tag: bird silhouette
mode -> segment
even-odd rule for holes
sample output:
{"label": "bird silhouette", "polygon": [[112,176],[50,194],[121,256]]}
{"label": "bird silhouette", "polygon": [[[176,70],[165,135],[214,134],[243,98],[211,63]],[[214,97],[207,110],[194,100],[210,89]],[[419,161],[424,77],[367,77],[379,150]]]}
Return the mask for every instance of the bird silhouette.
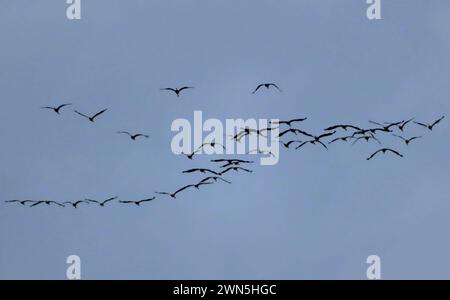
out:
{"label": "bird silhouette", "polygon": [[342,128],[343,130],[347,131],[348,128],[355,129],[353,130],[359,131],[362,129],[358,127],[353,125],[348,125],[340,124],[338,125],[334,125],[323,130],[326,131],[332,131],[336,129]]}
{"label": "bird silhouette", "polygon": [[192,173],[196,172],[205,173],[209,172],[209,173],[220,176],[220,173],[214,171],[209,169],[203,168],[193,168],[195,169],[191,169],[183,171],[182,173]]}
{"label": "bird silhouette", "polygon": [[73,206],[75,208],[77,208],[79,204],[83,203],[87,204],[91,203],[85,200],[78,200],[80,201],[72,202],[64,202],[61,204],[69,204]]}
{"label": "bird silhouette", "polygon": [[116,133],[120,134],[124,134],[128,135],[131,139],[135,141],[136,139],[136,138],[140,137],[149,138],[149,136],[148,135],[137,133],[139,134],[131,134],[130,132],[124,131],[119,131]]}
{"label": "bird silhouette", "polygon": [[306,116],[305,118],[301,118],[289,120],[283,121],[276,121],[274,122],[270,121],[270,124],[274,124],[278,125],[285,124],[289,126],[290,128],[292,124],[292,123],[297,122],[302,122],[306,120],[307,120]]}
{"label": "bird silhouette", "polygon": [[413,118],[410,119],[405,121],[401,124],[396,127],[400,128],[398,129],[403,132],[404,131],[404,127],[409,123],[415,119]]}
{"label": "bird silhouette", "polygon": [[414,140],[421,138],[423,137],[421,136],[415,136],[410,138],[406,138],[402,136],[394,134],[392,135],[396,137],[397,137],[403,140],[407,146]]}
{"label": "bird silhouette", "polygon": [[219,180],[229,184],[231,184],[231,182],[226,180],[221,177],[217,176],[210,176],[208,177],[207,177],[203,179],[198,183],[202,183],[207,182],[210,180],[214,180],[214,182],[217,182]]}
{"label": "bird silhouette", "polygon": [[355,138],[355,141],[351,144],[354,145],[358,142],[358,141],[363,139],[367,142],[372,139],[373,140],[374,140],[379,144],[381,145],[381,142],[372,134],[368,135],[366,135]]}
{"label": "bird silhouette", "polygon": [[33,204],[29,206],[32,207],[42,204],[44,204],[44,203],[48,205],[54,204],[59,206],[62,207],[66,207],[62,204],[54,201],[45,200],[41,200],[43,201],[37,201]]}
{"label": "bird silhouette", "polygon": [[25,204],[30,202],[32,203],[37,201],[29,200],[8,200],[4,202],[7,203],[20,203],[21,205],[25,206]]}
{"label": "bird silhouette", "polygon": [[383,148],[381,149],[380,149],[375,152],[370,156],[366,159],[369,160],[373,158],[373,157],[379,153],[381,153],[385,154],[387,152],[391,152],[400,157],[402,157],[404,156],[397,151],[389,148]]}
{"label": "bird silhouette", "polygon": [[240,170],[250,173],[254,172],[253,171],[245,168],[243,168],[239,166],[232,166],[234,167],[230,167],[221,172],[220,175],[222,175],[232,170],[236,171],[237,173]]}
{"label": "bird silhouette", "polygon": [[291,140],[287,142],[281,141],[278,142],[283,145],[285,148],[289,149],[291,144],[296,143],[303,143],[303,141],[297,140]]}
{"label": "bird silhouette", "polygon": [[138,206],[140,206],[141,203],[148,202],[152,201],[156,199],[156,197],[152,197],[152,198],[145,199],[137,201],[124,201],[120,200],[119,203],[126,204],[134,204]]}
{"label": "bird silhouette", "polygon": [[91,122],[93,123],[95,122],[95,118],[96,118],[102,114],[107,111],[107,109],[103,109],[103,110],[97,113],[91,117],[84,114],[76,110],[74,110],[74,112],[81,116],[85,117],[86,118]]}
{"label": "bird silhouette", "polygon": [[296,136],[299,133],[305,136],[312,137],[313,137],[313,135],[299,129],[294,128],[290,128],[286,130],[279,133],[278,136],[279,137],[281,137],[288,133],[294,133]]}
{"label": "bird silhouette", "polygon": [[63,104],[56,107],[47,106],[45,107],[41,107],[41,109],[49,109],[54,111],[55,113],[60,114],[60,110],[64,107],[72,105],[71,103],[65,103],[67,104]]}
{"label": "bird silhouette", "polygon": [[173,193],[165,192],[155,192],[156,194],[167,195],[175,199],[177,194],[189,188],[194,187],[198,189],[202,185],[207,185],[212,183],[205,182],[201,183],[202,182],[195,184],[190,184],[183,187],[179,189]]}
{"label": "bird silhouette", "polygon": [[259,84],[256,88],[252,93],[253,94],[254,94],[262,87],[266,87],[268,90],[271,86],[274,87],[280,92],[282,92],[282,90],[274,83],[262,83],[264,84]]}
{"label": "bird silhouette", "polygon": [[209,143],[204,143],[200,146],[199,147],[196,151],[200,151],[199,150],[204,148],[205,146],[209,146],[213,148],[214,148],[217,146],[215,145],[220,146],[225,150],[225,146],[219,143],[215,142],[207,142]]}
{"label": "bird silhouette", "polygon": [[239,159],[213,159],[215,160],[211,160],[211,162],[218,162],[223,163],[221,162],[234,163],[234,162],[241,163],[254,163],[254,161],[251,161]]}
{"label": "bird silhouette", "polygon": [[183,86],[185,87],[177,88],[164,88],[160,90],[170,91],[174,92],[177,96],[178,97],[179,97],[181,92],[184,90],[188,89],[192,89],[195,87],[187,86]]}
{"label": "bird silhouette", "polygon": [[298,149],[302,147],[307,144],[311,144],[314,145],[319,144],[323,146],[327,151],[328,149],[328,148],[324,143],[319,140],[308,140],[310,141],[306,141],[301,144],[294,149]]}
{"label": "bird silhouette", "polygon": [[194,155],[200,150],[198,148],[197,150],[191,153],[192,154],[187,154],[183,152],[181,154],[185,155],[188,159],[192,160]]}
{"label": "bird silhouette", "polygon": [[417,122],[413,122],[428,129],[431,131],[433,130],[434,126],[435,126],[445,118],[445,116],[442,116],[442,117],[435,121],[431,124]]}
{"label": "bird silhouette", "polygon": [[329,142],[327,143],[330,144],[334,143],[338,141],[342,141],[346,142],[350,139],[352,139],[355,137],[349,136],[343,136],[345,137],[340,137],[336,138]]}
{"label": "bird silhouette", "polygon": [[276,157],[274,153],[270,151],[266,151],[257,149],[254,149],[249,151],[245,154],[247,155],[252,154],[256,154],[269,155],[273,157]]}
{"label": "bird silhouette", "polygon": [[[383,129],[385,130],[382,130],[388,132],[392,131],[389,129],[396,126],[397,127],[405,122],[404,120],[397,122],[384,122],[384,125],[378,122],[372,121],[370,121],[368,122],[379,126]],[[378,128],[377,130],[379,130]]]}
{"label": "bird silhouette", "polygon": [[118,199],[117,195],[116,197],[113,197],[103,201],[103,202],[95,200],[89,199],[85,199],[85,201],[87,201],[99,204],[102,207],[104,207],[107,203],[112,201]]}

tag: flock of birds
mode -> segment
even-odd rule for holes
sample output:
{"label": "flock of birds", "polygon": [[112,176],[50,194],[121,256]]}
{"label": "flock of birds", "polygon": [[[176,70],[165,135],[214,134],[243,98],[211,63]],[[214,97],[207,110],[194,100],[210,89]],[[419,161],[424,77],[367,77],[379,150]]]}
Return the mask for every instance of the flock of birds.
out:
{"label": "flock of birds", "polygon": [[[339,142],[351,142],[353,146],[360,141],[373,141],[379,144],[380,148],[365,159],[370,160],[378,155],[390,153],[399,157],[405,156],[396,149],[383,147],[379,138],[384,134],[389,134],[403,141],[407,147],[414,141],[422,138],[422,136],[403,136],[407,126],[414,124],[431,131],[446,117],[442,117],[430,123],[418,122],[414,118],[393,122],[382,122],[368,121],[372,126],[368,128],[347,124],[337,124],[324,129],[322,133],[316,135],[299,128],[295,128],[294,124],[305,122],[308,118],[300,118],[271,122],[269,127],[261,129],[249,128],[243,128],[234,135],[229,137],[240,143],[242,139],[253,134],[266,137],[269,132],[275,129],[280,129],[276,142],[278,142],[287,149],[299,149],[307,145],[319,145],[328,150],[328,145]],[[253,161],[234,158],[213,159],[212,163],[221,164],[218,169],[202,168],[195,168],[183,171],[184,174],[200,173],[207,176],[197,182],[186,185],[172,192],[162,191],[155,191],[156,195],[166,196],[175,199],[177,195],[189,189],[200,189],[200,187],[220,182],[228,184],[233,183],[222,176],[232,171],[250,173],[254,172],[246,166],[253,164]],[[75,208],[82,204],[86,205],[93,204],[103,207],[115,201],[119,203],[139,206],[144,203],[150,202],[158,198],[156,196],[139,200],[122,200],[116,196],[103,200],[85,199],[72,202],[58,202],[50,200],[7,200],[6,203],[14,203],[30,207],[35,207],[41,205],[53,205],[61,207],[69,206]],[[210,142],[203,144],[191,153],[183,153],[189,160],[193,160],[196,154],[205,147],[226,147],[216,142]],[[94,123],[98,117],[105,113],[108,109],[104,109],[90,116],[74,109],[74,113]],[[257,86],[251,94],[256,94],[262,87],[267,89],[274,88],[282,93],[282,91],[276,83],[262,83]],[[137,138],[148,138],[148,135],[140,133],[131,133],[127,131],[119,131],[116,133],[126,135],[135,142]],[[195,88],[191,86],[185,86],[180,88],[164,88],[160,90],[173,92],[179,98],[182,91]],[[42,107],[42,109],[52,110],[59,115],[63,109],[72,105],[70,102],[55,107],[49,106]],[[275,156],[273,152],[266,152],[259,149],[252,149],[245,154],[259,154]],[[302,136],[305,140],[295,139],[283,139],[289,135]],[[346,134],[337,136],[341,132]]]}

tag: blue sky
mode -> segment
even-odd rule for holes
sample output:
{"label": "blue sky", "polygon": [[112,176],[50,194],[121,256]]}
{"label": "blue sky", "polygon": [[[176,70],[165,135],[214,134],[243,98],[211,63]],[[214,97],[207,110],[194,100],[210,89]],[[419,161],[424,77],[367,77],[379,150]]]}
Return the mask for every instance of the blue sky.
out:
{"label": "blue sky", "polygon": [[[82,21],[67,21],[64,1],[2,1],[0,13],[0,99],[2,106],[0,113],[0,199],[31,198],[64,201],[115,196],[130,200],[151,196],[155,190],[171,190],[201,178],[180,173],[187,168],[209,165],[207,156],[191,161],[172,155],[170,124],[177,118],[193,119],[193,111],[202,109],[204,118],[309,118],[302,128],[316,133],[338,121],[366,126],[369,119],[392,121],[414,117],[419,121],[431,121],[449,112],[450,40],[449,2],[445,1],[383,1],[382,21],[368,21],[365,1],[302,0],[192,1],[83,1]],[[450,243],[446,237],[450,222],[448,171],[449,129],[447,118],[431,133],[412,125],[408,134],[426,137],[407,149],[397,138],[387,137],[382,141],[406,154],[403,159],[387,155],[368,162],[364,159],[379,146],[372,144],[350,145],[336,144],[327,151],[312,146],[299,151],[283,152],[276,166],[254,166],[254,174],[231,174],[232,185],[219,184],[183,194],[178,200],[162,198],[140,208],[115,204],[102,209],[93,205],[76,210],[53,207],[25,208],[13,205],[0,204],[0,279],[65,279],[67,256],[74,254],[81,256],[83,279],[365,279],[367,255],[380,255],[383,279],[450,278]],[[68,109],[60,116],[38,108],[71,101],[78,110],[90,113],[109,107],[108,112],[93,126]],[[149,133],[150,139],[134,143],[115,133],[118,129]],[[251,95],[257,82],[277,81],[284,93],[271,90]],[[166,86],[195,85],[179,99],[158,89]]]}

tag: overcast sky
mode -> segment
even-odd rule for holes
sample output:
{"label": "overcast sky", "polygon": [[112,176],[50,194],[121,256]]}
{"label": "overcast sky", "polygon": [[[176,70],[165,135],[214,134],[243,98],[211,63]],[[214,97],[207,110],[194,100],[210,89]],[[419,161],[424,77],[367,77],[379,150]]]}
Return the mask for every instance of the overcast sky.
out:
{"label": "overcast sky", "polygon": [[[171,154],[171,122],[179,117],[193,120],[194,110],[202,110],[204,118],[284,118],[308,117],[302,128],[316,133],[337,122],[368,126],[367,120],[394,121],[415,117],[417,121],[430,122],[448,113],[450,90],[450,1],[383,1],[382,21],[368,21],[365,1],[306,0],[188,1],[107,0],[83,1],[81,21],[67,21],[64,1],[1,0],[0,17],[0,140],[0,200],[33,198],[66,201],[88,198],[101,199],[117,196],[127,201],[151,197],[156,190],[171,191],[204,177],[180,173],[190,167],[211,167],[210,157],[199,156],[192,161]],[[252,166],[254,174],[228,173],[231,185],[220,183],[184,192],[175,200],[163,197],[140,207],[112,204],[104,208],[91,204],[78,209],[41,206],[32,208],[0,203],[0,279],[65,279],[68,255],[80,255],[83,279],[366,279],[366,258],[373,253],[381,257],[383,279],[450,278],[450,248],[449,127],[448,117],[431,132],[412,124],[404,134],[425,136],[407,148],[398,138],[386,136],[383,142],[405,154],[403,159],[388,154],[367,162],[365,158],[380,147],[375,143],[333,144],[328,151],[310,145],[299,151],[282,151],[277,166]],[[148,133],[150,138],[134,142],[116,133],[119,129]],[[89,114],[108,108],[94,125],[73,113],[73,108]],[[255,85],[268,81],[277,82],[284,91],[266,90],[252,96]],[[197,87],[178,97],[159,88],[192,85]],[[58,115],[39,107],[67,102],[75,104]]]}

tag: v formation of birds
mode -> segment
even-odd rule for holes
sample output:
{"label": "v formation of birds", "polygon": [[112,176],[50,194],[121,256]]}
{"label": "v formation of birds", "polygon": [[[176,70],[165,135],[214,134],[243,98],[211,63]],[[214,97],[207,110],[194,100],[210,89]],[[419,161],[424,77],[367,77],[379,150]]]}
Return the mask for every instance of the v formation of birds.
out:
{"label": "v formation of birds", "polygon": [[[405,146],[410,146],[411,143],[419,141],[424,136],[404,136],[407,127],[417,126],[431,132],[445,117],[445,115],[431,122],[419,122],[412,118],[394,122],[381,122],[369,121],[372,126],[368,127],[363,127],[350,124],[338,124],[325,128],[320,134],[316,135],[299,128],[297,125],[307,121],[306,117],[278,121],[263,129],[243,128],[231,138],[238,142],[247,136],[254,134],[264,136],[276,127],[280,129],[277,139],[295,135],[295,139],[278,140],[285,149],[297,150],[307,145],[320,146],[327,151],[331,144],[342,142],[351,142],[353,146],[359,142],[374,142],[380,145],[379,149],[368,156],[366,160],[371,160],[382,154],[389,154],[403,159],[404,155],[398,150],[382,146],[380,139],[383,135],[390,135],[404,142]],[[225,173],[233,172],[254,173],[249,167],[253,161],[236,158],[223,158],[210,161],[215,164],[220,164],[219,168],[195,168],[183,171],[182,174],[204,174],[204,178],[197,182],[183,186],[173,191],[155,191],[154,196],[143,199],[133,200],[123,200],[116,196],[104,199],[84,199],[73,201],[59,202],[51,200],[40,200],[24,199],[6,200],[5,203],[13,203],[29,207],[33,207],[45,205],[50,206],[77,208],[83,206],[94,205],[104,207],[115,202],[121,204],[140,206],[155,200],[159,197],[165,197],[176,199],[180,194],[189,190],[198,190],[202,187],[218,183],[231,184],[232,182],[224,178]],[[75,109],[74,113],[90,122],[94,123],[109,110],[105,108],[92,114],[88,114]],[[195,155],[203,148],[208,147],[214,148],[218,146],[225,149],[224,145],[214,142],[203,144],[191,153],[183,153],[189,160],[193,160]],[[56,106],[45,106],[40,108],[52,111],[59,115],[63,113],[73,105],[72,103],[66,103]],[[262,88],[275,90],[282,92],[281,88],[276,83],[261,83],[253,90],[252,94],[260,92]],[[123,130],[116,133],[129,137],[133,141],[150,137],[143,133],[133,133]],[[162,91],[172,92],[178,97],[194,87],[190,86],[184,86],[179,88],[161,88]],[[252,149],[245,154],[259,154],[275,156],[270,152],[266,152],[259,149]]]}

